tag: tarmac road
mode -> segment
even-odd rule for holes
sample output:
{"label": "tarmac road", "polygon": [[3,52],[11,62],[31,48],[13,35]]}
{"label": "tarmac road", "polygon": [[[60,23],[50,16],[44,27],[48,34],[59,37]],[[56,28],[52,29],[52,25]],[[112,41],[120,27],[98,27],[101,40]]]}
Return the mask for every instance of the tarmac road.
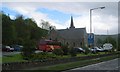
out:
{"label": "tarmac road", "polygon": [[[83,70],[89,70],[87,71],[92,70],[105,70],[108,72],[112,72],[114,70],[120,70],[120,62],[117,61],[120,61],[120,58],[116,58],[118,59],[114,59],[112,60],[99,63],[86,66],[73,69],[66,71],[64,72],[73,72],[78,71],[76,72]],[[107,70],[108,70],[109,71],[107,71]]]}
{"label": "tarmac road", "polygon": [[22,52],[2,52],[2,56],[11,56],[16,54],[20,54]]}
{"label": "tarmac road", "polygon": [[[12,52],[0,52],[0,56],[2,57],[3,56],[11,56],[16,54],[20,54],[21,52],[14,51]],[[36,50],[35,53],[38,53],[43,51]]]}

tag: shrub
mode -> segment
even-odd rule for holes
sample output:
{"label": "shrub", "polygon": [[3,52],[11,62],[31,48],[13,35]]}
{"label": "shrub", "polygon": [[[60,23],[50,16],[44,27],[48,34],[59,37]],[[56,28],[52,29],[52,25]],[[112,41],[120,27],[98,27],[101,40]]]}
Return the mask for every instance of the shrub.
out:
{"label": "shrub", "polygon": [[50,59],[56,58],[57,57],[53,54],[49,54],[46,52],[43,52],[35,54],[34,55],[33,59],[35,60],[39,60]]}
{"label": "shrub", "polygon": [[61,48],[62,46],[63,55],[68,55],[69,53],[69,49],[67,45],[62,45]]}
{"label": "shrub", "polygon": [[91,51],[85,46],[83,47],[85,50],[85,54],[87,54]]}
{"label": "shrub", "polygon": [[25,59],[29,59],[28,60],[32,58],[34,53],[35,53],[35,47],[32,42],[33,41],[29,41],[25,42],[24,46],[21,51],[23,52],[21,53],[23,58]]}
{"label": "shrub", "polygon": [[54,49],[53,52],[53,54],[58,55],[63,55],[63,52],[61,48],[57,48],[59,49]]}
{"label": "shrub", "polygon": [[77,51],[73,48],[72,49],[71,47],[69,52],[72,57],[75,57],[77,55]]}

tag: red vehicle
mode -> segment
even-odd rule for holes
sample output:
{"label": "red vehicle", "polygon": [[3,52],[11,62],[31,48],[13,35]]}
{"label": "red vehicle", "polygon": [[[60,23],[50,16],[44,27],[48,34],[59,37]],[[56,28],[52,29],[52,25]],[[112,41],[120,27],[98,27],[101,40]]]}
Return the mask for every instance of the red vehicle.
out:
{"label": "red vehicle", "polygon": [[52,51],[57,48],[61,48],[60,44],[62,44],[60,42],[49,40],[41,40],[38,44],[38,50],[40,50],[45,52],[48,51],[46,52]]}

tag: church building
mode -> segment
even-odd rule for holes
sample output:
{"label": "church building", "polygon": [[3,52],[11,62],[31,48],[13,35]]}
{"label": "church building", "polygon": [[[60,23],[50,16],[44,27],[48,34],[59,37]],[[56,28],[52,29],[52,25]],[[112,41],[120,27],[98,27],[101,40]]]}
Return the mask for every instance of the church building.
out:
{"label": "church building", "polygon": [[87,37],[86,28],[75,28],[73,20],[73,18],[71,15],[71,20],[70,27],[66,29],[60,29],[56,30],[52,29],[54,30],[50,30],[48,38],[52,40],[56,40],[62,42],[60,43],[66,44],[71,47],[81,47],[85,45],[86,43],[87,45]]}

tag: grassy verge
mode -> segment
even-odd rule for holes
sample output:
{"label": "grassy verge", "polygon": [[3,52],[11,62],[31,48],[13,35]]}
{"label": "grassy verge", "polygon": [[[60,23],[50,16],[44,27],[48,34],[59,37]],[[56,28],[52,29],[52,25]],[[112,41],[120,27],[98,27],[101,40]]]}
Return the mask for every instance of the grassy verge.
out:
{"label": "grassy verge", "polygon": [[[87,54],[82,53],[78,53],[76,57],[89,56],[102,55],[107,53],[104,52],[99,52],[95,54],[91,53]],[[55,55],[56,58],[60,59],[67,58],[71,58],[71,55],[67,55],[59,56]]]}
{"label": "grassy verge", "polygon": [[15,62],[21,62],[26,60],[23,60],[21,54],[15,54],[17,55],[9,56],[3,56],[2,59],[2,63]]}
{"label": "grassy verge", "polygon": [[[98,63],[104,61],[110,60],[118,57],[118,55],[115,55],[111,56],[103,57],[99,59],[97,59],[85,60],[74,62],[67,63],[55,65],[51,66],[47,66],[34,69],[32,70],[36,70],[31,72],[40,72],[39,71],[39,70],[42,71],[40,70],[45,71],[50,71],[48,72],[52,71],[50,72],[57,71],[62,71],[74,68],[79,67],[80,67],[91,64]],[[37,70],[38,70],[38,71],[37,71]]]}
{"label": "grassy verge", "polygon": [[[27,60],[23,60],[22,56],[20,55],[22,54],[15,54],[17,55],[10,56],[6,56],[0,57],[0,62],[4,63],[17,62],[22,62]],[[90,53],[86,55],[87,54],[81,53],[77,54],[77,57],[88,56],[93,56],[98,55],[107,54],[104,52],[100,52],[95,54]],[[60,59],[67,58],[71,58],[71,56],[69,55],[58,56],[53,54],[50,55],[54,56],[52,55],[56,56],[54,57]]]}

